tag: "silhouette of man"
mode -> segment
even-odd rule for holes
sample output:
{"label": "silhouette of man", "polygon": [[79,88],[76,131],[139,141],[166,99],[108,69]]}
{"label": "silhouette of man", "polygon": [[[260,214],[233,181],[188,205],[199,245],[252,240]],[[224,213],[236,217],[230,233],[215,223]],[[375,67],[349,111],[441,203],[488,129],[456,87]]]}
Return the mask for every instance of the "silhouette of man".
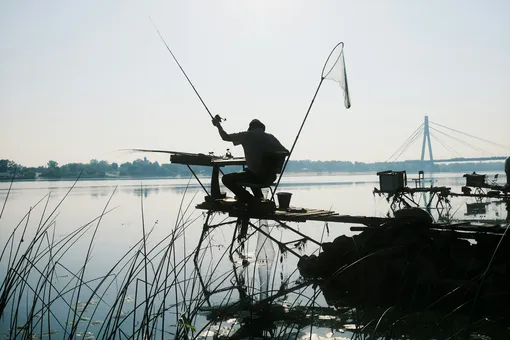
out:
{"label": "silhouette of man", "polygon": [[223,184],[235,194],[238,200],[248,203],[255,202],[255,197],[260,198],[264,197],[260,188],[252,188],[253,196],[238,183],[263,183],[274,182],[276,179],[276,172],[267,170],[262,162],[264,154],[268,152],[283,152],[288,155],[289,151],[271,134],[265,132],[265,125],[257,119],[253,119],[249,124],[247,131],[229,134],[222,127],[219,119],[213,119],[213,125],[216,126],[221,137],[225,141],[233,142],[234,146],[242,145],[247,165],[247,170],[240,172],[227,174],[222,177]]}

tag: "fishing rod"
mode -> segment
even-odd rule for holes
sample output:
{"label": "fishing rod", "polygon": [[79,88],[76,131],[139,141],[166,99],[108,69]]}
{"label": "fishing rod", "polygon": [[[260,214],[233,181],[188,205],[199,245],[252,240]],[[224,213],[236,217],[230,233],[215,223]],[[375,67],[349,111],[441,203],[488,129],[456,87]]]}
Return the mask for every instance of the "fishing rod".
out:
{"label": "fishing rod", "polygon": [[[175,155],[199,156],[207,156],[206,154],[200,153],[197,154],[195,153],[181,152],[168,150],[152,149],[122,149],[118,151],[122,151],[142,152],[161,153]],[[210,155],[211,157],[216,158],[222,158],[219,156],[214,156]]]}
{"label": "fishing rod", "polygon": [[189,83],[196,94],[209,115],[213,121],[215,121],[219,123],[223,120],[223,121],[227,120],[217,115],[213,116],[209,109],[191,81],[178,61],[174,54],[171,50],[159,31],[151,17],[150,16],[151,21],[159,36],[162,41],[173,58],[182,72]]}

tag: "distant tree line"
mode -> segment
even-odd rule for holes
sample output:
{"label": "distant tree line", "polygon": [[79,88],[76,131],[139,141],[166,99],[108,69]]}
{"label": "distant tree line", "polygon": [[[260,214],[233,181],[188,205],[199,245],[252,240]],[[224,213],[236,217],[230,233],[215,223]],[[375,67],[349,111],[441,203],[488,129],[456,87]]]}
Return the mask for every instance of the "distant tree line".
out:
{"label": "distant tree line", "polygon": [[[50,159],[45,166],[33,167],[26,167],[7,159],[0,159],[0,179],[6,180],[14,176],[18,179],[63,179],[76,178],[81,172],[81,178],[98,178],[121,177],[127,178],[152,177],[190,177],[189,169],[184,165],[178,164],[151,162],[145,158],[119,164],[93,159],[88,164],[78,163],[71,163],[59,166],[58,162]],[[337,172],[358,173],[368,172],[373,173],[386,170],[404,170],[410,173],[416,173],[421,170],[428,172],[463,172],[504,171],[504,162],[490,162],[439,164],[424,163],[417,161],[407,161],[388,163],[382,162],[372,163],[336,161],[289,160],[286,172],[336,173]],[[191,166],[198,176],[209,176],[212,168],[201,166]],[[225,173],[242,170],[240,166],[221,168]]]}
{"label": "distant tree line", "polygon": [[286,171],[293,172],[347,172],[351,173],[366,172],[374,173],[387,170],[392,170],[399,171],[404,170],[410,173],[417,173],[421,170],[429,173],[450,172],[465,172],[470,173],[474,171],[504,171],[504,162],[469,162],[463,163],[433,164],[428,162],[414,161],[388,162],[365,163],[361,162],[337,161],[328,161],[292,160],[288,163]]}

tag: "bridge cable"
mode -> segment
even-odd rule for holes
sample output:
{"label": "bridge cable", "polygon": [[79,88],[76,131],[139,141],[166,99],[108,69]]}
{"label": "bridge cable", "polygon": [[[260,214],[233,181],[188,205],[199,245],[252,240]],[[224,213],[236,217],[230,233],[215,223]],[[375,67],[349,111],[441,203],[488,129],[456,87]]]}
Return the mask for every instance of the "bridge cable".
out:
{"label": "bridge cable", "polygon": [[402,154],[404,152],[421,136],[419,133],[417,133],[405,148],[399,153],[397,157],[395,157],[394,161],[396,161]]}
{"label": "bridge cable", "polygon": [[500,144],[472,135],[460,131],[452,128],[447,127],[443,125],[430,121],[430,123],[450,130],[467,136],[483,141],[494,145],[499,146],[506,149],[510,149],[510,146],[507,146]]}
{"label": "bridge cable", "polygon": [[490,155],[493,156],[493,154],[488,151],[485,150],[475,146],[461,139],[450,135],[433,127],[430,127],[430,129],[435,131],[446,136],[455,140],[473,149]]}
{"label": "bridge cable", "polygon": [[[400,155],[408,149],[416,140],[421,134],[423,130],[423,126],[420,125],[408,138],[394,153],[386,162],[387,162],[391,159],[392,161],[396,161],[400,156]],[[395,155],[398,153],[397,157]]]}
{"label": "bridge cable", "polygon": [[430,129],[440,133],[450,138],[454,139],[467,146],[472,148],[473,149],[477,150],[490,155],[493,156],[493,154],[483,149],[477,147],[456,137],[454,137],[443,132],[433,127],[430,127]]}
{"label": "bridge cable", "polygon": [[392,159],[403,147],[405,151],[409,146],[410,141],[415,138],[415,135],[422,131],[424,124],[423,122],[406,140],[388,159],[384,162],[388,162],[391,158]]}
{"label": "bridge cable", "polygon": [[458,155],[458,156],[462,158],[463,156],[458,152],[441,140],[439,137],[432,133],[430,133],[430,136],[440,143],[444,148],[453,153]]}
{"label": "bridge cable", "polygon": [[434,134],[433,133],[429,134],[437,141],[446,149],[452,153],[452,154],[456,154],[456,155],[461,158],[464,156],[458,152],[450,146],[440,138]]}

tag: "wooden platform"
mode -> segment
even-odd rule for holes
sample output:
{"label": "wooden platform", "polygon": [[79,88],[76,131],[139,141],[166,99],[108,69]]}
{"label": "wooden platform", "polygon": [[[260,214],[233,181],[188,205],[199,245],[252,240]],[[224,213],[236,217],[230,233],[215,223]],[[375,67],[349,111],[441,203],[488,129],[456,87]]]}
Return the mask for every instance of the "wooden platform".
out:
{"label": "wooden platform", "polygon": [[449,196],[456,197],[468,197],[481,198],[506,199],[506,200],[510,199],[510,194],[502,192],[503,193],[496,194],[492,194],[486,193],[488,194],[484,194],[468,193],[470,194],[458,193],[451,192],[450,191]]}
{"label": "wooden platform", "polygon": [[378,226],[394,218],[341,215],[333,211],[316,209],[293,207],[283,210],[276,209],[272,203],[267,201],[254,209],[248,210],[245,206],[238,203],[235,199],[229,198],[215,200],[211,202],[206,201],[197,205],[195,208],[205,210],[212,210],[216,212],[226,213],[233,217],[247,217],[257,219],[263,219],[279,221],[297,222],[316,221],[361,224],[368,226]]}
{"label": "wooden platform", "polygon": [[[445,232],[465,232],[465,238],[474,238],[470,236],[480,233],[496,235],[501,235],[505,233],[506,229],[506,224],[502,221],[494,221],[478,222],[466,221],[464,222],[460,221],[456,221],[451,223],[435,223],[430,226],[430,231]],[[354,226],[349,229],[352,231],[368,231],[372,230],[379,231],[383,231],[383,228],[360,226]]]}
{"label": "wooden platform", "polygon": [[451,188],[450,187],[440,186],[441,187],[436,186],[432,186],[430,187],[420,187],[416,188],[406,187],[399,188],[399,189],[391,192],[385,191],[379,190],[381,189],[374,188],[373,193],[380,194],[389,194],[387,195],[403,194],[408,193],[406,194],[425,193],[433,193],[442,194],[440,195],[446,196],[450,195]]}

